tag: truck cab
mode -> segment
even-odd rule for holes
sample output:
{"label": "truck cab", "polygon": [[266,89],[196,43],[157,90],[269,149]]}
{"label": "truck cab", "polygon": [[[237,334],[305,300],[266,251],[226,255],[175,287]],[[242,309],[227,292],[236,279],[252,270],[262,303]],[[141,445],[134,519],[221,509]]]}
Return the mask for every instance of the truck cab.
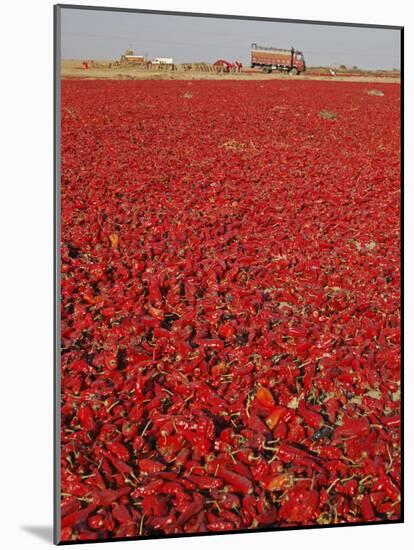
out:
{"label": "truck cab", "polygon": [[295,51],[294,56],[293,64],[297,69],[298,73],[304,72],[306,70],[306,66],[304,57],[303,53],[299,51]]}

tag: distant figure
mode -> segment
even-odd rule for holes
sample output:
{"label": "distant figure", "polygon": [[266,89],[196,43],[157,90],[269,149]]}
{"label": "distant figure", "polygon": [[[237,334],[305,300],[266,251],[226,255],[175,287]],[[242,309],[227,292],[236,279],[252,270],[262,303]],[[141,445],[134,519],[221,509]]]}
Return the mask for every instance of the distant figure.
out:
{"label": "distant figure", "polygon": [[330,75],[332,76],[336,76],[336,74],[334,70],[333,69],[329,69]]}
{"label": "distant figure", "polygon": [[85,61],[82,63],[83,69],[88,69],[89,67],[89,65],[87,61]]}

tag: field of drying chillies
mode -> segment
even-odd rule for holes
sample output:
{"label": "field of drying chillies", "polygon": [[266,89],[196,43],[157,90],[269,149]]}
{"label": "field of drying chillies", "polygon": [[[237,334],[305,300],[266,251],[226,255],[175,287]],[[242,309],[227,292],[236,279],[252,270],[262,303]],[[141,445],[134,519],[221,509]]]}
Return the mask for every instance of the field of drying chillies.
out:
{"label": "field of drying chillies", "polygon": [[62,278],[61,539],[74,540],[396,520],[400,518],[400,232],[399,85],[384,84],[302,81],[230,82],[208,81],[73,81],[62,81],[62,231],[61,264]]}

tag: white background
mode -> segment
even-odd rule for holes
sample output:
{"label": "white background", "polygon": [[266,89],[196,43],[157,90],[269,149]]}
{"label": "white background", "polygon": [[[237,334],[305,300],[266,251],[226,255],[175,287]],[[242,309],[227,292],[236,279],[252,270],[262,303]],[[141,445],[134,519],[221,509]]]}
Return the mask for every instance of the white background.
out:
{"label": "white background", "polygon": [[[27,549],[51,544],[53,443],[52,438],[52,374],[53,370],[52,305],[53,295],[52,272],[53,249],[52,192],[52,111],[53,101],[52,70],[52,0],[9,0],[1,6],[0,125],[2,137],[1,159],[0,232],[0,323],[1,327],[0,374],[0,530],[0,543],[4,549]],[[77,3],[126,7],[338,21],[404,25],[406,41],[406,148],[405,205],[406,209],[405,242],[406,290],[405,294],[406,350],[405,368],[406,374],[406,524],[402,525],[346,528],[119,543],[112,543],[111,549],[138,546],[147,550],[196,548],[203,549],[213,545],[219,550],[227,546],[271,548],[275,546],[296,549],[338,550],[371,546],[378,550],[398,547],[405,549],[414,538],[413,465],[413,379],[411,368],[413,346],[409,331],[413,325],[412,259],[413,245],[413,108],[413,43],[414,21],[409,14],[410,2],[401,0],[372,1],[350,0],[339,2],[316,0],[297,0],[293,2],[235,1],[132,1],[122,0],[81,2]],[[98,546],[83,545],[84,549]]]}

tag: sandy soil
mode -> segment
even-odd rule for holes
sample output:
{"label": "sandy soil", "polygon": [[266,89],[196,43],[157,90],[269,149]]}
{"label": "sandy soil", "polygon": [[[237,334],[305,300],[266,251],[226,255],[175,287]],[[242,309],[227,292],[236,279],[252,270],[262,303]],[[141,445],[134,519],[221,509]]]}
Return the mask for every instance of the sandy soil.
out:
{"label": "sandy soil", "polygon": [[[64,60],[61,65],[61,78],[104,79],[153,80],[264,80],[287,79],[310,80],[322,80],[356,82],[373,82],[396,83],[400,83],[400,78],[370,75],[362,76],[321,76],[308,73],[301,75],[293,76],[283,73],[277,73],[267,74],[259,72],[231,73],[220,73],[199,71],[193,70],[185,71],[181,69],[173,71],[169,70],[145,69],[130,67],[113,66],[110,68],[95,68],[91,67],[87,69],[83,69],[81,61],[68,61]],[[111,62],[101,62],[109,64]]]}

